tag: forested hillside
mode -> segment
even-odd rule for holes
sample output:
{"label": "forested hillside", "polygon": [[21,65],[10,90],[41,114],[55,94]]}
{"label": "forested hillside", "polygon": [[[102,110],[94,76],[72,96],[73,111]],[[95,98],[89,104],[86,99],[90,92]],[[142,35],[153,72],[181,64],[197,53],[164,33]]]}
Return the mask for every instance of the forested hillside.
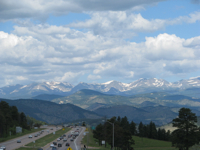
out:
{"label": "forested hillside", "polygon": [[19,126],[23,128],[24,129],[30,129],[30,125],[28,125],[26,116],[23,112],[19,112],[16,106],[9,106],[8,102],[2,101],[0,103],[0,138],[5,137],[7,137],[10,133],[9,134],[10,130],[12,135],[16,134],[16,126]]}

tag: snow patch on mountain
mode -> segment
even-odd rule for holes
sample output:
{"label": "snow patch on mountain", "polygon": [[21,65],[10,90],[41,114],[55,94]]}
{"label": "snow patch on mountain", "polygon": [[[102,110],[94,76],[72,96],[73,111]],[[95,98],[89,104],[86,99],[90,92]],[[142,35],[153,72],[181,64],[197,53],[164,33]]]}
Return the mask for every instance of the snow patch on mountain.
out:
{"label": "snow patch on mountain", "polygon": [[17,95],[32,94],[32,95],[40,93],[51,94],[62,94],[67,93],[71,94],[83,89],[89,89],[112,94],[119,94],[125,92],[130,94],[130,95],[138,92],[142,93],[150,91],[151,92],[165,90],[177,90],[182,89],[193,88],[195,87],[200,88],[200,77],[195,77],[197,78],[191,78],[187,80],[181,80],[177,82],[169,82],[165,80],[162,79],[152,78],[151,79],[141,78],[137,80],[130,83],[124,83],[117,81],[112,80],[104,83],[87,83],[81,82],[77,85],[75,86],[69,83],[65,82],[54,82],[52,81],[50,82],[34,83],[26,85],[16,85],[8,86],[0,88],[0,97],[5,97],[7,96],[14,97]]}

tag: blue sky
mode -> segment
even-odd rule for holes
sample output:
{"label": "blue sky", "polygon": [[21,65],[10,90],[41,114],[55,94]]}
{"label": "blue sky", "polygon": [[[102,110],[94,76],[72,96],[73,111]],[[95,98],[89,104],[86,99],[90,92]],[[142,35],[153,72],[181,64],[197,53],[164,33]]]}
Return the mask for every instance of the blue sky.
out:
{"label": "blue sky", "polygon": [[99,0],[28,0],[21,0],[17,1],[13,0],[0,0],[0,42],[1,46],[0,51],[0,86],[15,84],[27,84],[32,82],[55,81],[68,82],[74,84],[79,82],[96,83],[106,82],[110,80],[115,80],[126,83],[132,82],[140,78],[161,78],[171,82],[192,77],[200,76],[200,0],[194,0],[109,0],[105,1]]}

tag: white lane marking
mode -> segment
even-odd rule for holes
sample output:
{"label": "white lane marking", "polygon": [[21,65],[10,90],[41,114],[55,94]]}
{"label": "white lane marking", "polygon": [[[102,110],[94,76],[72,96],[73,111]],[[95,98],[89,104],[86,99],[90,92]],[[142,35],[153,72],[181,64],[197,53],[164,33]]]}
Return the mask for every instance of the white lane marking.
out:
{"label": "white lane marking", "polygon": [[[77,137],[74,142],[75,144],[76,150],[79,150],[77,148],[76,141],[78,137]],[[82,135],[81,134],[84,130],[84,128],[83,128],[80,134],[78,135]]]}

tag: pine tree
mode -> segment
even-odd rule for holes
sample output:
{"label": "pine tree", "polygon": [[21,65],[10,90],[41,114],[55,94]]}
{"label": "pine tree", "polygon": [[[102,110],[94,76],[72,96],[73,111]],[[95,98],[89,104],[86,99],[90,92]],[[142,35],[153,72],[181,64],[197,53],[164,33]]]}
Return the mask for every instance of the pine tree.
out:
{"label": "pine tree", "polygon": [[178,118],[173,119],[173,127],[177,127],[178,129],[173,132],[172,135],[172,141],[173,145],[174,145],[180,149],[183,149],[188,150],[189,148],[190,147],[194,145],[200,141],[199,138],[199,129],[196,124],[197,122],[197,117],[194,113],[193,114],[189,108],[181,108],[179,111],[179,113]]}
{"label": "pine tree", "polygon": [[132,120],[130,124],[130,129],[131,135],[136,135],[137,134],[136,125]]}
{"label": "pine tree", "polygon": [[102,139],[103,141],[103,126],[104,125],[101,124],[97,125],[95,130],[93,132],[93,137],[97,139],[98,139],[99,143],[100,146],[101,144]]}
{"label": "pine tree", "polygon": [[142,122],[141,121],[138,127],[139,132],[139,136],[142,137],[144,136],[144,126]]}

